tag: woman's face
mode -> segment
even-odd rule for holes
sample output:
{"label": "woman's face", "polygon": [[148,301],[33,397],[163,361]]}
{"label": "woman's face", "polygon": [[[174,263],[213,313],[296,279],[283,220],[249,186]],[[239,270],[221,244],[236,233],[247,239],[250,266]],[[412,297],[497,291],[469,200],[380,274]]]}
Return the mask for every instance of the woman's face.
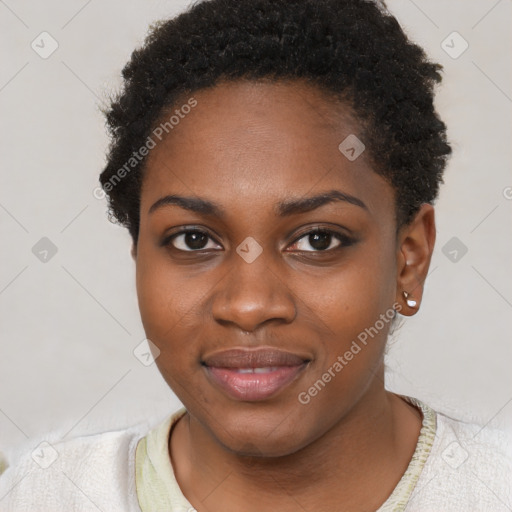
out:
{"label": "woman's face", "polygon": [[350,135],[359,135],[358,127],[341,107],[336,106],[318,90],[301,83],[273,83],[237,82],[224,84],[192,94],[197,103],[151,151],[148,157],[141,197],[140,230],[136,252],[137,288],[141,314],[147,337],[158,347],[157,367],[196,423],[224,447],[239,454],[287,455],[313,442],[342,420],[358,402],[382,391],[382,357],[394,302],[398,296],[394,190],[370,168],[365,151],[354,160],[349,139],[344,154],[338,147]]}

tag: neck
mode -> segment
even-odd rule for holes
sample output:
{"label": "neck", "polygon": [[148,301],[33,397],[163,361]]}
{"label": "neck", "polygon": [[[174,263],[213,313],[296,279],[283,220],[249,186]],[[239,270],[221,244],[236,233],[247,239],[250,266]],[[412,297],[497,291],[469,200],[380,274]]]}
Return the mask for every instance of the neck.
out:
{"label": "neck", "polygon": [[368,390],[346,416],[316,441],[292,454],[280,457],[255,457],[241,456],[227,450],[217,442],[201,424],[187,414],[178,422],[171,438],[170,450],[177,480],[184,494],[198,511],[236,510],[254,511],[271,510],[296,511],[299,503],[306,510],[318,509],[320,502],[325,509],[352,510],[362,507],[376,510],[391,493],[405,471],[414,451],[421,426],[421,413],[395,395],[386,391],[381,378],[376,378]]}

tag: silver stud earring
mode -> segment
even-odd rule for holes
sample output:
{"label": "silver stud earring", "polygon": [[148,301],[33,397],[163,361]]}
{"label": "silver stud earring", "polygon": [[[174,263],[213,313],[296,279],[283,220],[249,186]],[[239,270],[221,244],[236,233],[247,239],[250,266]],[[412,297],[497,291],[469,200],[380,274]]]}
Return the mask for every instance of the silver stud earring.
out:
{"label": "silver stud earring", "polygon": [[417,306],[417,301],[410,298],[410,294],[404,291],[403,293],[406,300],[407,305],[411,308],[416,308]]}

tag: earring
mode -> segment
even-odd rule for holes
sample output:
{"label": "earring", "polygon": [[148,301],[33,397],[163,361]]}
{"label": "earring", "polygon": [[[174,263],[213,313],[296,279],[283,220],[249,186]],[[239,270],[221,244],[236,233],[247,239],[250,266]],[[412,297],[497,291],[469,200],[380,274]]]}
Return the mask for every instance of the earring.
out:
{"label": "earring", "polygon": [[416,308],[417,306],[417,301],[410,298],[409,299],[410,294],[404,291],[403,294],[406,300],[408,307],[412,308]]}

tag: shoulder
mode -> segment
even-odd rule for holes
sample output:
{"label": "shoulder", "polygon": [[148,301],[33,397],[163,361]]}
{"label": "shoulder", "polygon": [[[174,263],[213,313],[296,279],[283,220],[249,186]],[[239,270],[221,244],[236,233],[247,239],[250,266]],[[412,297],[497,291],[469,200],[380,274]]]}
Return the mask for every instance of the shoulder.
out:
{"label": "shoulder", "polygon": [[134,477],[134,457],[137,443],[150,430],[150,425],[146,422],[122,429],[81,436],[64,440],[58,438],[58,433],[49,433],[44,440],[38,440],[29,447],[25,446],[16,455],[0,476],[0,510],[7,511],[69,510],[67,511],[112,510],[140,511],[137,504]]}
{"label": "shoulder", "polygon": [[[453,469],[465,467],[467,471],[472,470],[480,473],[484,471],[500,480],[505,476],[512,476],[512,433],[497,429],[489,425],[480,425],[472,423],[468,423],[451,418],[441,413],[437,413],[437,431],[438,449],[444,462]],[[512,477],[506,483],[512,484]]]}
{"label": "shoulder", "polygon": [[512,506],[512,434],[487,426],[460,421],[438,412],[436,416],[436,433],[432,448],[416,486],[407,510],[421,511],[425,510],[478,510],[509,511]]}

